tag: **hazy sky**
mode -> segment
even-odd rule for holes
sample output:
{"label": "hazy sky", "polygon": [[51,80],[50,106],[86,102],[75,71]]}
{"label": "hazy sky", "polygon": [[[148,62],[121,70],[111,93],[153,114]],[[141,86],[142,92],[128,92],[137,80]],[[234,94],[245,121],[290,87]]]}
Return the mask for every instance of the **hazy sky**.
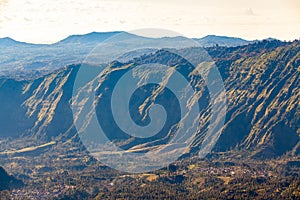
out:
{"label": "hazy sky", "polygon": [[46,1],[42,0],[0,0],[0,37],[11,37],[17,40],[38,43],[51,43],[62,39],[72,34],[82,34],[94,31],[102,32],[106,31],[123,30],[127,31],[142,28],[160,28],[169,29],[183,34],[188,37],[202,37],[209,34],[223,35],[239,37],[247,39],[260,39],[269,37],[273,37],[285,40],[292,40],[300,37],[300,0],[184,0],[50,0]]}

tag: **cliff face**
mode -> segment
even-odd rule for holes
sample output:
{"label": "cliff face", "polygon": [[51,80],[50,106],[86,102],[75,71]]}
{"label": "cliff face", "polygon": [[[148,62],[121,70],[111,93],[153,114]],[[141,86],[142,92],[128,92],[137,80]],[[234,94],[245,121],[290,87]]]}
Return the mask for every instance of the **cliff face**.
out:
{"label": "cliff face", "polygon": [[[219,141],[219,149],[226,150],[238,144],[241,148],[262,147],[268,155],[281,155],[287,151],[299,146],[300,122],[299,120],[300,112],[299,102],[300,98],[300,83],[299,79],[300,71],[300,47],[297,42],[286,47],[280,47],[268,53],[264,53],[254,57],[248,57],[239,59],[231,64],[228,77],[225,81],[225,84],[227,89],[228,105],[227,121],[224,132]],[[300,150],[294,149],[294,153]]]}
{"label": "cliff face", "polygon": [[[278,156],[288,152],[299,155],[300,117],[300,78],[300,42],[285,44],[274,41],[266,41],[245,46],[232,48],[214,47],[207,49],[219,70],[222,76],[226,90],[228,105],[226,120],[223,131],[215,147],[215,151],[226,151],[234,148],[250,150],[252,155],[262,157]],[[15,138],[29,136],[37,139],[39,143],[65,138],[69,138],[77,133],[73,124],[73,117],[70,105],[75,77],[79,67],[74,65],[35,80],[28,80],[20,81],[4,78],[0,80],[0,96],[1,100],[0,109],[0,138],[10,137]],[[138,58],[130,63],[113,63],[108,68],[100,81],[94,80],[93,84],[98,84],[96,93],[98,97],[105,95],[105,91],[113,89],[112,78],[121,76],[129,67],[140,63]],[[164,141],[155,139],[156,143],[149,143],[149,141],[133,139],[128,137],[122,137],[121,132],[112,126],[108,126],[109,135],[113,138],[121,138],[127,149],[141,147],[141,143],[146,142],[143,147],[152,147],[160,144]],[[202,95],[201,100],[209,111],[208,93],[207,89],[198,77],[193,77],[190,81],[198,87],[198,93]],[[156,62],[163,63],[171,57],[167,52],[162,51],[143,57],[144,62]],[[208,110],[199,116],[203,123],[199,130],[204,130],[209,118]],[[161,104],[172,110],[175,106],[167,103],[168,99],[160,98]],[[187,74],[191,73],[184,61],[180,61],[182,71]],[[196,151],[201,139],[197,137],[190,151]],[[136,109],[145,102],[137,98],[132,104]],[[154,87],[158,93],[152,93],[147,96],[159,96],[158,94],[164,94],[166,98],[171,97],[166,93],[161,93]],[[105,105],[98,104],[98,114],[105,110]],[[89,72],[99,70],[91,66]],[[134,115],[138,119],[147,113],[142,113],[141,116]],[[170,112],[171,116],[176,114],[176,109],[173,109],[174,113]],[[170,120],[176,121],[176,117]],[[100,115],[104,117],[110,116]]]}

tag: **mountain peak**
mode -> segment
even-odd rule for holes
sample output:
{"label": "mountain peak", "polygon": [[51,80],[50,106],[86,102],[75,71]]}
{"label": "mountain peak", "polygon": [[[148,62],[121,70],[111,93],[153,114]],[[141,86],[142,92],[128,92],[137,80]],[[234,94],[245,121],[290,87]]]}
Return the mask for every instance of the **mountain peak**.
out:
{"label": "mountain peak", "polygon": [[227,47],[237,46],[246,45],[253,42],[254,41],[249,41],[241,38],[235,37],[222,36],[212,35],[208,35],[204,37],[199,39],[194,39],[202,45],[200,46],[208,47],[217,45],[222,46],[229,46]]}
{"label": "mountain peak", "polygon": [[116,31],[112,32],[92,32],[85,34],[81,34],[71,35],[64,39],[58,42],[58,44],[75,43],[86,43],[99,42],[103,41],[108,38],[117,34],[122,33],[121,31]]}
{"label": "mountain peak", "polygon": [[9,37],[3,37],[5,38],[0,38],[0,45],[3,45],[8,46],[13,45],[19,43],[21,43]]}

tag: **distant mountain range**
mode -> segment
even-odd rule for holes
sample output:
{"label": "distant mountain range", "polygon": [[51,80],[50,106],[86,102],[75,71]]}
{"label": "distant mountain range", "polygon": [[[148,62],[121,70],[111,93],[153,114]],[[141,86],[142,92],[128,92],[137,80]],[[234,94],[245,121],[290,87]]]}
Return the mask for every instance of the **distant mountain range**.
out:
{"label": "distant mountain range", "polygon": [[[196,41],[203,47],[209,47],[217,45],[230,47],[246,45],[254,42],[259,40],[251,41],[245,40],[240,38],[223,36],[209,35],[202,38],[192,38]],[[123,33],[125,32],[105,32],[101,33],[97,32],[93,32],[83,35],[73,35],[66,38],[58,42],[59,44],[66,43],[73,43],[77,44],[88,43],[96,43],[101,42],[117,34]]]}
{"label": "distant mountain range", "polygon": [[252,41],[250,41],[239,38],[234,37],[220,36],[213,35],[209,35],[199,39],[195,38],[195,40],[201,44],[201,46],[205,47],[209,47],[217,45],[222,46],[232,47],[246,45],[257,41],[258,40]]}
{"label": "distant mountain range", "polygon": [[101,32],[103,33],[97,32],[92,32],[87,34],[81,35],[72,35],[62,40],[55,44],[82,44],[93,43],[94,45],[107,39],[117,34],[124,33],[124,32],[117,31],[115,32]]}
{"label": "distant mountain range", "polygon": [[[243,152],[247,152],[247,156],[259,158],[271,158],[286,154],[293,155],[300,155],[300,107],[299,103],[300,97],[300,42],[281,42],[277,40],[266,40],[242,46],[228,47],[212,45],[206,49],[218,68],[224,81],[228,103],[228,109],[223,131],[213,151],[221,152],[234,150]],[[75,64],[32,80],[20,80],[4,77],[0,79],[0,125],[1,129],[0,138],[5,139],[13,137],[12,141],[19,140],[21,145],[16,142],[12,142],[13,149],[9,149],[9,142],[0,144],[1,155],[37,151],[48,146],[56,145],[57,141],[63,142],[71,139],[75,142],[76,135],[70,103],[74,81],[80,65]],[[90,83],[99,85],[98,96],[105,95],[104,91],[111,91],[113,85],[108,83],[115,77],[120,77],[129,66],[144,61],[164,63],[170,58],[177,59],[167,51],[163,50],[132,59],[126,63],[119,62],[109,63],[100,81]],[[161,144],[165,141],[157,138],[152,142],[125,137],[123,137],[121,132],[113,127],[109,126],[111,137],[124,140],[122,143],[127,149],[144,150]],[[84,36],[73,36],[53,45],[57,48],[66,43],[73,45],[83,42],[87,44],[86,38],[82,40]],[[211,105],[207,103],[208,93],[197,77],[190,82],[199,83],[203,104],[208,110]],[[199,119],[202,123],[198,130],[205,130],[210,114],[202,111]],[[194,142],[188,154],[192,154],[198,152],[201,139],[200,135]],[[191,73],[185,63],[180,61],[183,71],[187,74]],[[37,57],[30,57],[25,59],[33,63],[41,62]],[[194,52],[198,49],[181,49],[182,54]],[[59,53],[50,58],[64,59]],[[97,33],[89,34],[90,40],[94,40]],[[99,111],[105,110],[108,106],[99,105]],[[172,105],[166,102],[161,102],[172,110]],[[15,150],[24,148],[25,141],[31,141],[26,144],[26,150]],[[96,67],[90,67],[90,71],[99,69]],[[5,57],[10,55],[0,54]],[[17,57],[14,62],[19,62]]]}
{"label": "distant mountain range", "polygon": [[[63,67],[64,66],[76,63],[81,63],[90,52],[98,45],[105,40],[113,36],[115,36],[121,33],[125,35],[127,34],[132,36],[134,35],[124,32],[105,32],[101,33],[97,32],[94,32],[83,35],[73,35],[53,44],[33,44],[16,41],[10,38],[4,38],[0,39],[0,76],[7,76],[24,79],[32,77],[36,77],[50,72]],[[217,45],[222,46],[232,47],[250,44],[258,41],[249,41],[238,38],[210,35],[196,40],[199,46],[208,47]],[[174,44],[182,42],[182,37],[166,38],[146,38],[138,36],[134,36],[138,42],[145,41],[149,44],[161,41],[166,42],[168,40]]]}
{"label": "distant mountain range", "polygon": [[[2,38],[0,38],[0,45],[3,47],[18,45],[42,45],[46,46],[53,45],[70,43],[77,44],[96,43],[101,42],[115,35],[122,33],[127,33],[125,32],[120,31],[117,31],[113,32],[93,32],[85,34],[79,35],[72,35],[62,40],[52,44],[35,44],[23,42],[20,42],[8,37]],[[217,45],[221,46],[225,46],[229,47],[245,45],[259,40],[249,41],[241,38],[224,36],[210,35],[208,35],[202,38],[192,38],[201,44],[199,45],[201,46],[208,47]]]}

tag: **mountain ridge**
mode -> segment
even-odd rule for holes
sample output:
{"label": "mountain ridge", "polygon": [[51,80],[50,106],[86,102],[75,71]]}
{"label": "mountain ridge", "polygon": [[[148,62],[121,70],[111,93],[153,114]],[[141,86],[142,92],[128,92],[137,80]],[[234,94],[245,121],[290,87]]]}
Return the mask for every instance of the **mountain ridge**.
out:
{"label": "mountain ridge", "polygon": [[203,47],[208,47],[216,45],[222,46],[226,46],[230,47],[246,45],[252,43],[256,42],[258,40],[253,40],[251,41],[236,37],[222,36],[212,35],[208,35],[202,38],[195,38],[196,41],[200,43]]}
{"label": "mountain ridge", "polygon": [[[282,43],[276,41],[266,41],[246,46],[229,48],[221,47],[212,47],[207,49],[223,77],[229,101],[228,106],[227,120],[224,127],[224,131],[215,147],[215,151],[228,151],[235,148],[249,150],[251,156],[266,158],[274,157],[288,153],[298,155],[300,151],[299,138],[300,129],[299,124],[299,106],[296,102],[299,97],[299,88],[300,42]],[[0,96],[3,102],[0,106],[2,126],[7,127],[1,133],[2,138],[14,132],[16,138],[25,134],[39,138],[39,143],[43,144],[42,137],[47,143],[51,138],[68,139],[76,135],[71,108],[69,103],[72,95],[72,88],[77,71],[81,65],[72,65],[58,71],[34,80],[15,81],[14,79],[2,79],[0,83]],[[168,59],[168,55],[162,52],[142,58],[151,61]],[[112,73],[117,73],[122,67],[123,63],[117,63]],[[191,150],[197,152],[198,143],[196,142]],[[91,66],[90,70],[99,70]],[[32,143],[37,143],[36,139],[32,139]],[[19,124],[13,127],[9,124]],[[290,134],[285,137],[285,133]]]}
{"label": "mountain ridge", "polygon": [[[177,45],[182,44],[183,49],[185,44],[190,45],[191,41],[187,44],[187,40],[179,37],[149,38],[138,36],[125,32],[115,31],[117,32],[93,32],[87,34],[70,36],[54,44],[33,44],[18,42],[10,38],[0,39],[0,77],[9,77],[23,79],[30,79],[50,73],[65,66],[77,63],[82,63],[95,47],[108,38],[115,38],[111,36],[117,36],[120,32],[122,35],[117,39],[122,39],[124,37],[131,40],[131,43],[145,43],[150,47],[162,43],[168,45],[173,44]],[[236,47],[236,45],[246,45],[252,43],[238,38],[225,37],[229,42],[219,42],[221,46],[225,45],[226,46]],[[207,48],[216,46],[215,38],[211,39],[204,39],[201,44]],[[108,55],[113,54],[108,47],[106,54]],[[214,37],[223,38],[223,36],[207,36],[207,38]],[[231,40],[235,41],[238,40],[238,42],[231,42],[233,45],[229,45]],[[131,53],[126,56],[132,56],[137,53]],[[132,45],[127,48],[135,48]],[[117,41],[109,41],[113,43]]]}
{"label": "mountain ridge", "polygon": [[[49,44],[37,43],[30,43],[16,40],[10,37],[6,37],[0,38],[0,44],[1,46],[1,41],[10,41],[12,42],[25,44],[32,45],[44,45],[46,46],[53,45],[66,42],[72,42],[72,40],[88,38],[98,40],[99,38],[101,42],[101,37],[104,37],[104,39],[106,35],[107,37],[122,33],[128,33],[124,31],[99,32],[97,32],[93,31],[95,32],[91,32],[84,34],[76,34],[68,36],[67,37],[55,42]],[[241,43],[248,43],[257,41],[259,40],[247,40],[237,37],[226,36],[216,35],[208,35],[201,38],[191,38],[193,39],[201,42],[201,40],[203,41],[216,39],[220,40],[224,39],[229,40],[236,40],[240,42],[243,46],[244,44]],[[216,44],[218,44],[218,42],[213,43]],[[274,39],[276,38],[271,38]]]}
{"label": "mountain ridge", "polygon": [[94,42],[101,42],[108,38],[113,36],[117,34],[123,33],[125,32],[119,31],[114,31],[112,32],[92,32],[85,34],[81,34],[71,35],[66,38],[54,43],[50,44],[51,45],[66,43],[71,43]]}

